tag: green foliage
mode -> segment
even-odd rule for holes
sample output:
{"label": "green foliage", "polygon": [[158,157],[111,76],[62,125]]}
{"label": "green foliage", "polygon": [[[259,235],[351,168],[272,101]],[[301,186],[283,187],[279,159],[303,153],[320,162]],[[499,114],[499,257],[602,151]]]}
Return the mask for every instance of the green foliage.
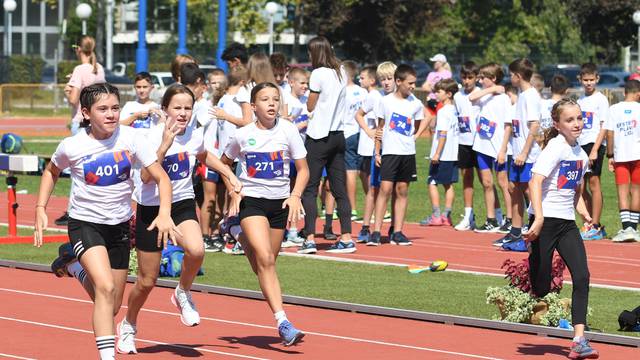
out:
{"label": "green foliage", "polygon": [[12,55],[9,60],[9,66],[10,66],[8,82],[13,83],[40,83],[41,79],[42,71],[45,65],[44,59],[35,56],[17,55]]}
{"label": "green foliage", "polygon": [[70,78],[66,77],[72,74],[75,67],[76,66],[80,64],[80,62],[76,60],[73,60],[69,61],[62,61],[58,63],[58,80],[57,78],[58,83],[62,84],[66,84]]}
{"label": "green foliage", "polygon": [[533,307],[536,303],[535,299],[527,293],[521,291],[514,287],[508,285],[501,287],[488,287],[486,293],[486,300],[487,304],[493,304],[499,306],[500,312],[501,313],[500,317],[493,317],[495,319],[519,323],[529,323],[533,311]]}
{"label": "green foliage", "polygon": [[137,275],[138,271],[138,267],[137,252],[135,248],[130,249],[129,264],[128,274],[131,275]]}
{"label": "green foliage", "polygon": [[557,326],[561,318],[562,319],[571,319],[571,314],[570,309],[562,305],[561,300],[559,293],[549,293],[541,300],[547,303],[548,307],[548,311],[540,317],[540,324],[546,326]]}
{"label": "green foliage", "polygon": [[260,13],[260,10],[266,2],[251,0],[228,0],[228,28],[230,35],[235,31],[239,31],[245,40],[245,45],[252,44],[255,40],[255,35],[258,33],[263,33],[267,31],[267,23]]}

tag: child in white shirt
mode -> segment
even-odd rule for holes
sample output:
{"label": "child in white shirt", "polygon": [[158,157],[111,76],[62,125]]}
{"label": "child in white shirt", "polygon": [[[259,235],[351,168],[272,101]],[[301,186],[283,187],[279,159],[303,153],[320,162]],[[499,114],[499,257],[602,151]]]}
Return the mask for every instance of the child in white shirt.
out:
{"label": "child in white shirt", "polygon": [[151,100],[149,96],[153,88],[151,76],[148,72],[139,72],[134,79],[134,87],[136,94],[136,101],[129,101],[122,107],[120,120],[120,124],[130,126],[134,128],[144,129],[148,129],[156,125],[159,117],[159,105]]}

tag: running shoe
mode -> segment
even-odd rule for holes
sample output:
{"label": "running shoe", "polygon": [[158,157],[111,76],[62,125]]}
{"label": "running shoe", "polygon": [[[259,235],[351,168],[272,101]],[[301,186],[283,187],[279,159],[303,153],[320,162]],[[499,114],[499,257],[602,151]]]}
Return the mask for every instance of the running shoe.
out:
{"label": "running shoe", "polygon": [[219,234],[214,234],[213,236],[205,235],[203,238],[206,253],[207,252],[220,252],[224,249],[225,245],[225,242]]}
{"label": "running shoe", "polygon": [[519,238],[513,241],[509,241],[505,242],[501,246],[503,250],[510,251],[520,252],[524,252],[528,251],[528,243],[521,237],[519,237]]}
{"label": "running shoe", "polygon": [[315,243],[316,242],[307,240],[303,242],[302,246],[298,249],[297,253],[302,254],[314,254],[317,252],[317,248]]}
{"label": "running shoe", "polygon": [[65,212],[65,213],[54,221],[55,225],[60,226],[67,226],[68,224],[69,217],[68,212]]}
{"label": "running shoe", "polygon": [[371,235],[369,229],[361,229],[361,230],[358,235],[357,242],[360,243],[367,243]]}
{"label": "running shoe", "polygon": [[278,327],[278,331],[284,345],[289,346],[293,345],[300,341],[305,335],[303,332],[297,329],[287,320],[284,320]]}
{"label": "running shoe", "polygon": [[236,241],[230,253],[232,255],[244,255],[245,253],[241,244],[239,241]]}
{"label": "running shoe", "polygon": [[383,218],[383,222],[389,222],[393,219],[392,218],[391,212],[387,211],[386,211],[384,216]]}
{"label": "running shoe", "polygon": [[443,226],[442,216],[436,216],[432,214],[432,215],[426,217],[420,221],[420,225],[423,226]]}
{"label": "running shoe", "polygon": [[497,232],[500,233],[506,234],[510,232],[511,230],[512,224],[511,219],[507,218],[506,217],[502,225],[498,228]]}
{"label": "running shoe", "polygon": [[233,250],[235,246],[238,242],[232,237],[227,234],[224,235],[225,240],[225,244],[222,250],[223,253],[228,254],[233,254]]}
{"label": "running shoe", "polygon": [[117,325],[116,329],[118,338],[116,345],[116,349],[118,353],[123,354],[137,354],[137,350],[135,346],[135,336],[137,332],[136,327],[128,323],[125,323],[125,318]]}
{"label": "running shoe", "polygon": [[612,239],[613,242],[631,242],[638,241],[635,239],[639,236],[638,235],[637,231],[630,227],[627,227],[626,229],[618,231],[618,232]]}
{"label": "running shoe", "polygon": [[286,233],[281,246],[283,248],[297,247],[301,246],[304,241],[304,238],[300,237],[297,231],[295,230],[293,231],[289,231]]}
{"label": "running shoe", "polygon": [[367,242],[366,243],[367,246],[377,246],[381,245],[381,234],[379,231],[375,231],[373,232],[372,232]]}
{"label": "running shoe", "polygon": [[507,234],[503,237],[493,242],[493,246],[500,247],[501,247],[506,243],[522,240],[522,238],[521,236],[517,237],[515,237],[510,233],[508,234]]}
{"label": "running shoe", "polygon": [[450,216],[451,215],[444,216],[446,215],[443,215],[441,216],[442,226],[446,226],[450,227],[453,226],[452,223]]}
{"label": "running shoe", "polygon": [[337,235],[333,233],[332,229],[327,227],[326,226],[323,230],[323,237],[327,240],[328,240],[332,241],[337,240]]}
{"label": "running shoe", "polygon": [[327,252],[332,253],[352,253],[356,251],[356,249],[355,242],[351,241],[347,242],[343,242],[342,240],[338,240],[327,249]]}
{"label": "running shoe", "polygon": [[492,223],[488,221],[486,221],[482,226],[478,227],[477,227],[473,230],[478,233],[496,233],[500,227],[496,224]]}
{"label": "running shoe", "polygon": [[412,245],[412,242],[401,232],[396,232],[395,234],[394,232],[390,238],[390,243],[395,245],[406,246]]}
{"label": "running shoe", "polygon": [[52,262],[51,267],[52,271],[55,275],[57,277],[71,276],[67,270],[67,265],[74,261],[76,258],[71,243],[67,242],[59,246],[58,250],[59,256]]}
{"label": "running shoe", "polygon": [[592,226],[590,229],[585,232],[581,234],[583,240],[588,241],[601,240],[605,238],[605,233],[603,227],[597,228],[596,228]]}
{"label": "running shoe", "polygon": [[571,359],[595,359],[599,358],[599,354],[597,350],[593,349],[590,345],[587,339],[581,336],[579,342],[572,342],[570,354],[567,356]]}
{"label": "running shoe", "polygon": [[352,210],[351,215],[351,221],[355,221],[357,222],[362,220],[362,217],[358,214],[357,210]]}
{"label": "running shoe", "polygon": [[455,230],[462,231],[469,231],[475,229],[474,216],[473,214],[470,219],[463,217],[463,218],[454,228]]}
{"label": "running shoe", "polygon": [[200,316],[196,309],[195,305],[192,299],[190,291],[185,291],[178,286],[175,290],[171,297],[171,301],[176,308],[180,311],[181,315],[181,320],[184,325],[189,326],[197,326],[200,322]]}

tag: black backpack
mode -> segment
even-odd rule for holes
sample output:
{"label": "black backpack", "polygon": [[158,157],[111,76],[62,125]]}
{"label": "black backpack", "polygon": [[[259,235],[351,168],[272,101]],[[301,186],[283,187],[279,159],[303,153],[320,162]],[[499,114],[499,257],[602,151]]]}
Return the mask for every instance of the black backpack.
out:
{"label": "black backpack", "polygon": [[625,310],[620,313],[618,320],[620,327],[619,331],[632,331],[635,326],[640,325],[640,305],[633,310],[629,311]]}

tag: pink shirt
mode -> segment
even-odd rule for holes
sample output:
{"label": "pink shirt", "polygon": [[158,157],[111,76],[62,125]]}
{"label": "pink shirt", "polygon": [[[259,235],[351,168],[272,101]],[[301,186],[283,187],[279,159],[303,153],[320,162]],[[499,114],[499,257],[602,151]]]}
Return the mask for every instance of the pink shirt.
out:
{"label": "pink shirt", "polygon": [[[97,74],[93,74],[93,66],[90,64],[80,64],[75,67],[67,85],[77,88],[81,91],[85,87],[93,84],[106,82],[104,70],[100,64],[96,64],[98,69]],[[82,118],[80,106],[72,108],[73,115],[72,122],[81,122]]]}
{"label": "pink shirt", "polygon": [[[453,74],[449,71],[447,70],[443,70],[438,72],[434,71],[430,72],[427,76],[426,82],[430,84],[433,87],[438,82],[443,79],[451,78]],[[432,90],[429,95],[429,99],[436,99],[435,94]]]}

